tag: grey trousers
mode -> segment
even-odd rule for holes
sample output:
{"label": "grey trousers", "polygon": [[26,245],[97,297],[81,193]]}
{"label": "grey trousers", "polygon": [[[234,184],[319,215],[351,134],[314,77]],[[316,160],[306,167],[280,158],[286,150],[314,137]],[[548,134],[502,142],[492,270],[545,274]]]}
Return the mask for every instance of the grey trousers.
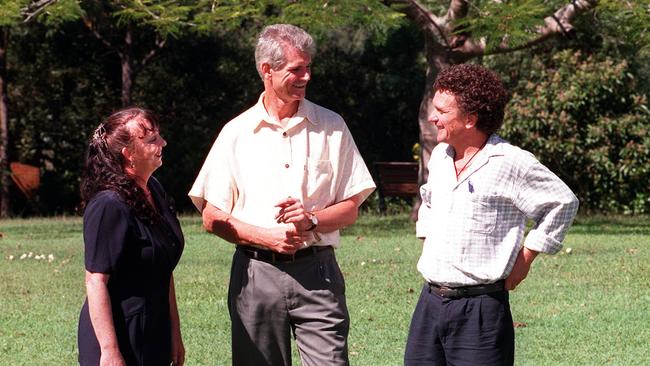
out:
{"label": "grey trousers", "polygon": [[290,337],[293,332],[303,365],[349,365],[347,342],[349,327],[349,316],[345,299],[345,284],[333,250],[325,250],[289,263],[271,263],[249,258],[238,248],[233,257],[228,299],[229,310],[232,323],[232,365],[291,365],[291,344]]}

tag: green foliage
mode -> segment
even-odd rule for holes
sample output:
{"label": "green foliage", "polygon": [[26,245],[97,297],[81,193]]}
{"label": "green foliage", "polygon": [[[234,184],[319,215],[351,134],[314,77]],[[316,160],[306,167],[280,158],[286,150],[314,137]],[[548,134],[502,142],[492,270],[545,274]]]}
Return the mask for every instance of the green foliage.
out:
{"label": "green foliage", "polygon": [[80,6],[78,0],[58,0],[47,6],[46,10],[39,13],[36,19],[49,27],[56,28],[67,22],[76,20],[81,17],[84,12]]}
{"label": "green foliage", "polygon": [[21,14],[21,9],[29,2],[25,0],[0,0],[0,27],[14,26],[20,22],[22,17]]}
{"label": "green foliage", "polygon": [[245,0],[229,0],[225,1],[203,0],[199,0],[194,7],[193,16],[193,21],[194,31],[204,35],[211,34],[218,34],[223,35],[227,32],[237,29],[248,28],[258,29],[263,21],[263,15],[267,7],[267,1]]}
{"label": "green foliage", "polygon": [[586,56],[578,51],[564,50],[545,62],[542,57],[535,57],[528,66],[531,70],[529,76],[522,81],[513,97],[503,130],[504,136],[524,148],[536,154],[544,164],[559,175],[578,194],[582,209],[629,213],[650,213],[650,194],[647,183],[650,179],[650,135],[647,124],[650,113],[646,96],[635,93],[635,80],[626,61],[615,60],[606,56]]}
{"label": "green foliage", "polygon": [[536,28],[544,24],[544,18],[553,12],[553,3],[543,2],[536,0],[516,0],[512,1],[483,1],[471,2],[470,13],[468,17],[457,20],[458,32],[465,32],[472,33],[473,37],[477,38],[486,37],[488,50],[491,50],[502,44],[505,34],[508,46],[515,47],[526,43],[537,36],[535,32]]}
{"label": "green foliage", "polygon": [[316,0],[288,1],[281,0],[273,2],[277,12],[277,17],[271,17],[270,22],[288,22],[299,25],[318,35],[328,34],[332,29],[363,29],[368,32],[378,35],[386,35],[386,31],[399,23],[404,18],[401,14],[394,12],[379,1],[373,0],[340,0],[326,1]]}
{"label": "green foliage", "polygon": [[601,32],[606,36],[616,38],[618,42],[623,42],[637,45],[642,53],[646,55],[650,55],[650,0],[600,0],[596,12],[596,18],[603,28]]}

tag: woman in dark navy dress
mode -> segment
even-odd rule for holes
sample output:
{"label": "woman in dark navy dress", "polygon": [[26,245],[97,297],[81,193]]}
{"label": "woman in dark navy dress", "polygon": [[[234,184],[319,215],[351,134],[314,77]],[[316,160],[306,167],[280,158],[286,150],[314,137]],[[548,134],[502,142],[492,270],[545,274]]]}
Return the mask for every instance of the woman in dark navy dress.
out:
{"label": "woman in dark navy dress", "polygon": [[162,165],[161,154],[166,142],[159,134],[159,128],[151,112],[138,108],[129,108],[111,115],[97,128],[89,143],[84,176],[81,186],[82,206],[84,210],[83,232],[84,236],[87,299],[81,311],[78,332],[79,364],[87,365],[184,365],[184,352],[172,273],[179,260],[185,244],[179,223],[160,183],[150,175]]}

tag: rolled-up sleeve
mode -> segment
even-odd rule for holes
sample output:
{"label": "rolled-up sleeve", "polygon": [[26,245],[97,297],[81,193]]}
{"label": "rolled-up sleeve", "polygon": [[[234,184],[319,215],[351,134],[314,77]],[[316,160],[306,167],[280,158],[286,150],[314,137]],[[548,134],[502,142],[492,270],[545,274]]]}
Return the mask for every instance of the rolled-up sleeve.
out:
{"label": "rolled-up sleeve", "polygon": [[518,194],[517,207],[536,223],[525,239],[524,246],[534,251],[553,254],[561,250],[563,240],[578,210],[579,203],[577,198],[565,183],[541,163],[535,162],[526,172],[520,180],[518,185],[520,189]]}

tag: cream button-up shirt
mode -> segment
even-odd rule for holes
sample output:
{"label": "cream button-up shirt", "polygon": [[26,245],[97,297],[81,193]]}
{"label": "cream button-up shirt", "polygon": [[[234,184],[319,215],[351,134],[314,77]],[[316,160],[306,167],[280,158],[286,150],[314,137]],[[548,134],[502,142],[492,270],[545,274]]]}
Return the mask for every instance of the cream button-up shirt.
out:
{"label": "cream button-up shirt", "polygon": [[[342,117],[303,98],[296,113],[283,128],[280,123],[269,116],[262,102],[263,93],[257,104],[226,124],[215,141],[189,193],[194,205],[201,211],[206,201],[219,209],[246,223],[265,228],[286,225],[276,223],[275,216],[279,209],[273,206],[286,197],[300,198],[306,211],[317,211],[359,194],[365,200],[375,188],[374,182]],[[312,244],[340,247],[339,230],[332,232],[319,232],[320,241]]]}

